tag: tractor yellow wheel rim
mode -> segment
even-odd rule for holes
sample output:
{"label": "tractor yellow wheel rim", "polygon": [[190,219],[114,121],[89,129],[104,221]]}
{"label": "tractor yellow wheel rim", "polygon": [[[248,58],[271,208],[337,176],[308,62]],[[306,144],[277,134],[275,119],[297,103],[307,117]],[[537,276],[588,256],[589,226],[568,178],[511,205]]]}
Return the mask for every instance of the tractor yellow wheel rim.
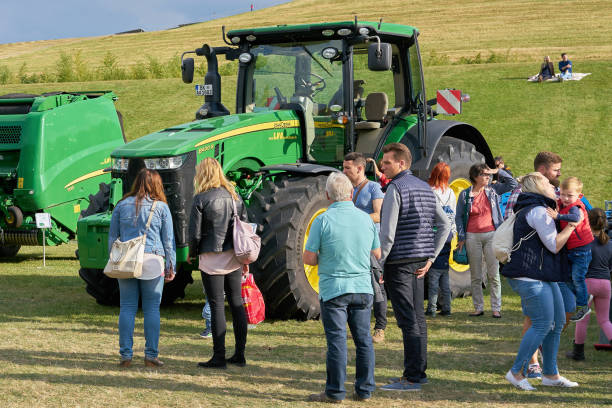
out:
{"label": "tractor yellow wheel rim", "polygon": [[14,224],[15,220],[15,216],[11,213],[10,212],[6,215],[5,219],[7,223],[7,224],[11,225]]}
{"label": "tractor yellow wheel rim", "polygon": [[[455,249],[457,245],[457,234],[455,234],[451,243],[451,253],[449,259],[449,266],[454,270],[460,272],[464,272],[469,269],[469,265],[465,265],[457,263],[453,260],[452,254]],[[455,194],[456,198],[458,197],[459,193],[472,185],[468,179],[462,178],[457,178],[450,183],[450,187]]]}
{"label": "tractor yellow wheel rim", "polygon": [[[304,264],[304,271],[307,279],[309,283],[315,292],[319,293],[319,283],[318,266],[312,266]],[[313,222],[316,218],[327,210],[327,208],[323,208],[315,212],[309,221],[306,230],[304,237],[303,247],[302,249],[304,250],[308,239],[311,227]]]}

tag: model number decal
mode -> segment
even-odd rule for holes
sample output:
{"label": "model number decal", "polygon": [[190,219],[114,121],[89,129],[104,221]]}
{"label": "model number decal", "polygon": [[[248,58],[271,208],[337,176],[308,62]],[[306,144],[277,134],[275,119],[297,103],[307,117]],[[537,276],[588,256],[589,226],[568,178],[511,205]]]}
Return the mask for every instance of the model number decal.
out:
{"label": "model number decal", "polygon": [[285,128],[294,127],[294,121],[278,121],[280,122],[275,122],[273,126],[274,129],[280,129]]}
{"label": "model number decal", "polygon": [[214,144],[209,144],[211,145],[208,145],[198,149],[198,154],[200,154],[213,149],[214,148]]}

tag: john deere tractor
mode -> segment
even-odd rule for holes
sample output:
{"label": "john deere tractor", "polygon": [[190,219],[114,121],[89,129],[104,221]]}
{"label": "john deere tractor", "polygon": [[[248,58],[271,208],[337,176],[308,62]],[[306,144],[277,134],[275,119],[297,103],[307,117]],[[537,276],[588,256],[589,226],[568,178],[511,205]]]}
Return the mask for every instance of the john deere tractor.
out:
{"label": "john deere tractor", "polygon": [[[110,151],[125,143],[120,116],[114,105],[115,96],[111,91],[82,93],[72,92],[56,92],[42,95],[12,94],[0,96],[0,257],[10,257],[16,255],[22,245],[42,245],[44,240],[46,245],[56,245],[67,242],[75,237],[78,218],[83,214],[94,213],[104,206],[104,192],[110,179]],[[49,213],[51,224],[44,235],[35,222],[35,213]],[[104,187],[101,192],[93,196],[88,193],[97,191],[101,182]]]}
{"label": "john deere tractor", "polygon": [[[222,32],[226,46],[214,47],[206,45],[182,55],[183,82],[192,83],[194,71],[194,59],[185,57],[190,53],[206,58],[208,70],[203,83],[195,86],[196,93],[204,96],[204,103],[197,111],[193,122],[172,126],[136,140],[112,151],[111,207],[128,189],[138,171],[144,167],[159,170],[173,217],[179,267],[176,279],[163,290],[166,303],[182,296],[196,266],[188,263],[187,232],[193,193],[194,166],[205,157],[217,158],[247,204],[251,220],[257,224],[263,242],[260,258],[251,268],[265,298],[268,313],[279,318],[297,317],[314,318],[319,315],[317,268],[303,265],[301,255],[312,221],[329,206],[324,191],[326,175],[339,169],[346,152],[358,151],[378,159],[385,144],[398,141],[409,147],[413,156],[412,172],[425,179],[435,164],[442,160],[450,164],[453,176],[452,187],[458,191],[468,185],[467,176],[470,164],[485,161],[493,167],[493,157],[482,134],[470,124],[448,120],[433,120],[435,100],[426,100],[417,28],[403,25],[355,20],[342,22],[266,27]],[[88,291],[101,303],[117,303],[117,283],[101,274],[107,258],[106,242],[110,211],[80,220],[78,228],[81,274],[88,285]],[[221,78],[218,72],[218,56],[238,65],[234,115],[221,101]]]}

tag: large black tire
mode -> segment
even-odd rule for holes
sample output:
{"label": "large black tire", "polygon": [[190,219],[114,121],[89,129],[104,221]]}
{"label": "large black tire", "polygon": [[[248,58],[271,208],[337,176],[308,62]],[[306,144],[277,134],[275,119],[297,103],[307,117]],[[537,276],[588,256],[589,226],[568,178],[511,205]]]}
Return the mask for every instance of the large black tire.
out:
{"label": "large black tire", "polygon": [[19,251],[21,246],[19,245],[3,245],[5,246],[0,246],[0,258],[11,258],[15,256],[18,252]]}
{"label": "large black tire", "polygon": [[102,269],[81,268],[79,271],[79,275],[86,283],[86,292],[95,298],[98,304],[108,306],[119,306],[119,287],[116,279],[105,276]]}
{"label": "large black tire", "polygon": [[318,294],[307,279],[302,261],[302,256],[306,231],[309,223],[316,212],[327,207],[329,203],[325,195],[326,176],[299,178],[284,178],[265,182],[263,189],[253,194],[249,211],[250,220],[257,223],[261,228],[262,247],[259,259],[251,268],[254,277],[265,299],[267,314],[271,317],[285,319],[289,318],[316,319],[320,313]]}
{"label": "large black tire", "polygon": [[187,285],[193,283],[192,271],[184,267],[185,264],[178,264],[177,271],[175,277],[172,281],[164,283],[164,287],[163,291],[161,305],[170,305],[180,298],[185,298],[185,289]]}
{"label": "large black tire", "polygon": [[[87,293],[94,297],[98,304],[108,306],[119,306],[120,300],[120,293],[117,279],[107,277],[101,269],[80,268],[79,275],[86,283],[86,289]],[[177,273],[173,281],[164,283],[164,287],[163,291],[161,305],[169,305],[179,298],[185,298],[185,287],[193,281],[190,270],[186,270],[179,266]]]}
{"label": "large black tire", "polygon": [[[469,168],[474,164],[485,162],[484,155],[478,152],[473,144],[464,141],[453,137],[444,136],[438,144],[434,152],[433,157],[428,173],[429,175],[435,165],[443,160],[450,166],[451,172],[450,185],[462,185],[461,179],[469,180]],[[466,296],[471,293],[471,281],[469,269],[459,268],[455,268],[451,261],[449,272],[450,287],[453,298]],[[456,195],[461,191],[455,191]]]}
{"label": "large black tire", "polygon": [[[86,290],[90,295],[94,297],[99,304],[115,306],[119,305],[119,287],[116,279],[109,278],[103,274],[103,270],[99,269],[81,268],[78,273],[86,283]],[[172,304],[176,299],[185,297],[185,288],[188,284],[193,283],[191,272],[179,266],[174,280],[165,284],[162,299],[162,304],[167,305]],[[99,190],[95,195],[89,195],[90,202],[88,207],[80,213],[82,217],[86,217],[98,213],[107,211],[109,206],[110,192],[110,188],[108,184],[100,183]]]}

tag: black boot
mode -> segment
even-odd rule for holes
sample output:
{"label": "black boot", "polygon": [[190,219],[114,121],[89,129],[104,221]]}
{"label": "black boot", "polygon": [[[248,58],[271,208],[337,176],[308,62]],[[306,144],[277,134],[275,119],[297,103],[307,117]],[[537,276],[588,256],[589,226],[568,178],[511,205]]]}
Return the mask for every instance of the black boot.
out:
{"label": "black boot", "polygon": [[575,344],[574,342],[573,347],[573,351],[570,351],[566,353],[566,357],[577,361],[581,361],[585,360],[584,349],[584,344]]}

